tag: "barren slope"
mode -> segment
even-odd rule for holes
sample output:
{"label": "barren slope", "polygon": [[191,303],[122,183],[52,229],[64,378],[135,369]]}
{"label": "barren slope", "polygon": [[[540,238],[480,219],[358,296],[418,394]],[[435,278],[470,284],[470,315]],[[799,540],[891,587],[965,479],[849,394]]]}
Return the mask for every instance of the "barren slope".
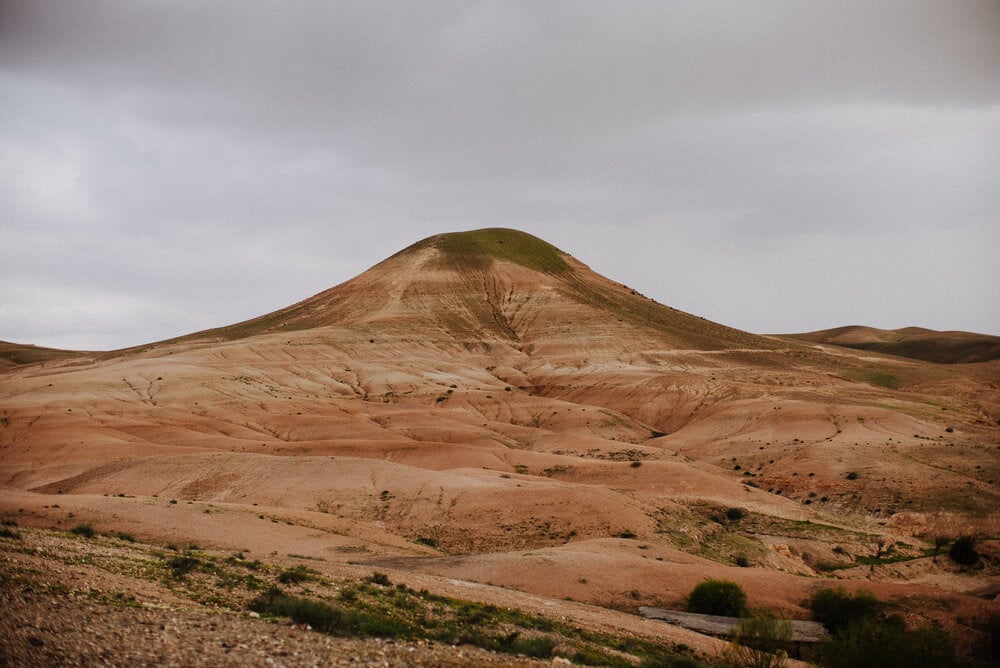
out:
{"label": "barren slope", "polygon": [[[943,366],[749,334],[667,308],[594,273],[573,258],[533,237],[506,229],[432,237],[397,254],[356,278],[284,310],[248,322],[128,350],[47,361],[7,370],[0,378],[0,511],[30,523],[67,527],[83,518],[108,531],[118,525],[153,542],[193,540],[210,547],[307,555],[340,563],[362,559],[440,575],[481,580],[540,594],[622,606],[675,598],[703,575],[739,578],[751,594],[751,604],[802,614],[798,604],[820,574],[856,579],[905,579],[889,560],[870,569],[860,561],[885,552],[920,567],[924,595],[972,602],[965,592],[999,592],[995,561],[975,573],[957,573],[923,555],[937,534],[1000,536],[1000,363]],[[743,509],[742,518],[727,519],[729,508]]]}

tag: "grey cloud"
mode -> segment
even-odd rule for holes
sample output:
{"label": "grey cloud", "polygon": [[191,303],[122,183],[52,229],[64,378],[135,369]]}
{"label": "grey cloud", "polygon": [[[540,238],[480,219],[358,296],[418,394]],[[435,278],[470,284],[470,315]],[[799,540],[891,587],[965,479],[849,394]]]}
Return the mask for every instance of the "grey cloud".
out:
{"label": "grey cloud", "polygon": [[[0,200],[5,201],[4,237],[12,244],[37,251],[0,269],[2,337],[44,342],[58,335],[57,303],[122,304],[123,311],[184,313],[157,324],[155,339],[254,315],[317,292],[429,233],[489,225],[521,227],[555,242],[594,267],[672,305],[758,332],[875,321],[1000,331],[1000,316],[987,295],[1000,293],[1000,280],[985,249],[996,246],[1000,144],[1000,7],[994,2],[381,3],[75,2],[4,0],[0,5]],[[138,326],[99,327],[78,345],[123,345],[150,336]],[[801,297],[789,277],[821,265],[830,279],[811,278],[822,302]],[[39,294],[55,311],[31,318]],[[873,282],[887,287],[884,298],[871,294]],[[920,303],[906,287],[937,300]],[[837,297],[839,289],[859,291],[857,298]]]}

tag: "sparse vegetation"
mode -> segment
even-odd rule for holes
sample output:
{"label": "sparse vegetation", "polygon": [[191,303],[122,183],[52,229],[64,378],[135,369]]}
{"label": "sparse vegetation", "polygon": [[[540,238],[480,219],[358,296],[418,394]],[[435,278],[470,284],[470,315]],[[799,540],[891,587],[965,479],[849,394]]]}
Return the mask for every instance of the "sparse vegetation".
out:
{"label": "sparse vegetation", "polygon": [[780,620],[772,616],[762,615],[742,619],[736,626],[730,643],[723,654],[723,658],[727,665],[743,668],[779,668],[786,665],[787,652],[792,636],[792,624],[786,620]]}
{"label": "sparse vegetation", "polygon": [[810,599],[808,605],[815,619],[823,623],[831,632],[831,636],[822,642],[817,651],[816,662],[824,668],[911,668],[915,666],[933,666],[945,668],[958,665],[950,637],[940,628],[923,626],[910,630],[898,615],[885,615],[885,604],[864,589],[852,595],[841,589],[819,589]]}
{"label": "sparse vegetation", "polygon": [[384,573],[376,571],[366,580],[371,583],[382,586],[387,587],[391,586],[392,584],[388,576]]}
{"label": "sparse vegetation", "polygon": [[78,536],[88,538],[92,538],[96,533],[94,529],[91,525],[87,524],[80,524],[73,527],[70,532]]}
{"label": "sparse vegetation", "polygon": [[876,386],[892,389],[898,389],[901,384],[901,378],[897,375],[888,372],[871,370],[862,372],[858,375],[858,379]]}
{"label": "sparse vegetation", "polygon": [[0,527],[0,538],[18,539],[22,538],[21,537],[20,533],[14,528],[4,525]]}
{"label": "sparse vegetation", "polygon": [[570,270],[563,253],[553,246],[533,236],[514,230],[494,228],[447,234],[431,237],[415,246],[432,245],[442,252],[444,261],[453,266],[468,269],[482,269],[488,267],[494,258],[506,260],[537,271],[556,274],[564,273]]}
{"label": "sparse vegetation", "polygon": [[201,561],[196,557],[190,554],[182,554],[169,557],[165,562],[170,570],[171,574],[174,578],[181,578],[197,568],[201,565]]}
{"label": "sparse vegetation", "polygon": [[852,623],[878,615],[883,609],[883,604],[867,590],[861,590],[852,595],[843,589],[839,588],[822,588],[813,593],[807,604],[815,620],[821,622],[830,632],[835,632],[845,628]]}
{"label": "sparse vegetation", "polygon": [[631,666],[635,661],[628,658],[629,654],[638,658],[643,666],[701,666],[697,661],[650,642],[628,638],[614,638],[581,630],[561,623],[510,609],[435,595],[423,590],[417,591],[401,584],[394,587],[375,583],[376,574],[359,584],[343,589],[336,602],[290,595],[273,586],[249,602],[250,609],[263,615],[289,618],[300,624],[307,624],[315,630],[339,636],[426,639],[453,645],[466,644],[501,653],[541,658],[565,656],[582,665]]}
{"label": "sparse vegetation", "polygon": [[301,583],[317,579],[318,573],[314,570],[304,566],[299,565],[282,570],[277,579],[279,583],[286,584]]}
{"label": "sparse vegetation", "polygon": [[937,668],[947,668],[959,666],[951,641],[947,634],[939,628],[924,626],[909,630],[901,617],[893,615],[888,617],[870,617],[854,622],[835,633],[819,645],[816,654],[816,663],[823,668],[912,668],[916,666],[933,666]]}
{"label": "sparse vegetation", "polygon": [[[249,609],[267,617],[286,618],[320,631],[342,636],[420,639],[450,645],[471,645],[491,651],[547,659],[561,656],[586,665],[617,666],[703,666],[683,648],[672,649],[664,644],[636,638],[589,631],[558,621],[488,604],[445,597],[392,582],[385,573],[375,572],[367,578],[334,584],[324,581],[319,574],[300,566],[284,567],[248,560],[242,551],[218,556],[198,551],[169,552],[136,543],[123,544],[110,535],[95,534],[94,548],[101,550],[101,560],[95,561],[76,550],[55,551],[58,562],[106,570],[123,576],[147,579],[167,587],[172,594],[211,608]],[[97,604],[125,607],[140,606],[134,596],[90,588],[76,592]],[[309,586],[296,593],[279,588],[284,584],[298,585],[302,573],[312,577]],[[9,578],[13,571],[0,559],[0,577]],[[70,593],[70,587],[46,585],[46,591]],[[25,554],[36,554],[33,547],[19,544],[16,549]],[[69,541],[65,533],[50,532],[58,540]]]}

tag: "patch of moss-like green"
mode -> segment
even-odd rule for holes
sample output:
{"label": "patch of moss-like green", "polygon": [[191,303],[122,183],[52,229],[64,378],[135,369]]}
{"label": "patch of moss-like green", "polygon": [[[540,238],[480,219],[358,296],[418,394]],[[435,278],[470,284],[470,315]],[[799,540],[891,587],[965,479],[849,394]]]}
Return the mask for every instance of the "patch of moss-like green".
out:
{"label": "patch of moss-like green", "polygon": [[485,269],[496,259],[506,260],[536,271],[555,274],[571,271],[563,252],[545,241],[524,232],[502,228],[488,228],[473,231],[443,234],[431,237],[415,245],[416,248],[432,246],[442,253],[444,262],[450,266],[466,269]]}

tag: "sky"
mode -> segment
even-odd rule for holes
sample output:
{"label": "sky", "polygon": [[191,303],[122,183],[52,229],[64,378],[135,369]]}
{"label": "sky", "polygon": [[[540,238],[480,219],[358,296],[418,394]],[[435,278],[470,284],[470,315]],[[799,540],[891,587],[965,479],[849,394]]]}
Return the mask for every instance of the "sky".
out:
{"label": "sky", "polygon": [[1000,2],[902,0],[594,2],[391,2],[155,0],[0,0],[0,339],[74,349],[108,349],[136,345],[259,316],[341,283],[417,240],[442,232],[491,227],[513,227],[542,237],[601,273],[672,307],[756,333],[802,332],[852,324],[889,328],[911,326],[1000,333]]}

